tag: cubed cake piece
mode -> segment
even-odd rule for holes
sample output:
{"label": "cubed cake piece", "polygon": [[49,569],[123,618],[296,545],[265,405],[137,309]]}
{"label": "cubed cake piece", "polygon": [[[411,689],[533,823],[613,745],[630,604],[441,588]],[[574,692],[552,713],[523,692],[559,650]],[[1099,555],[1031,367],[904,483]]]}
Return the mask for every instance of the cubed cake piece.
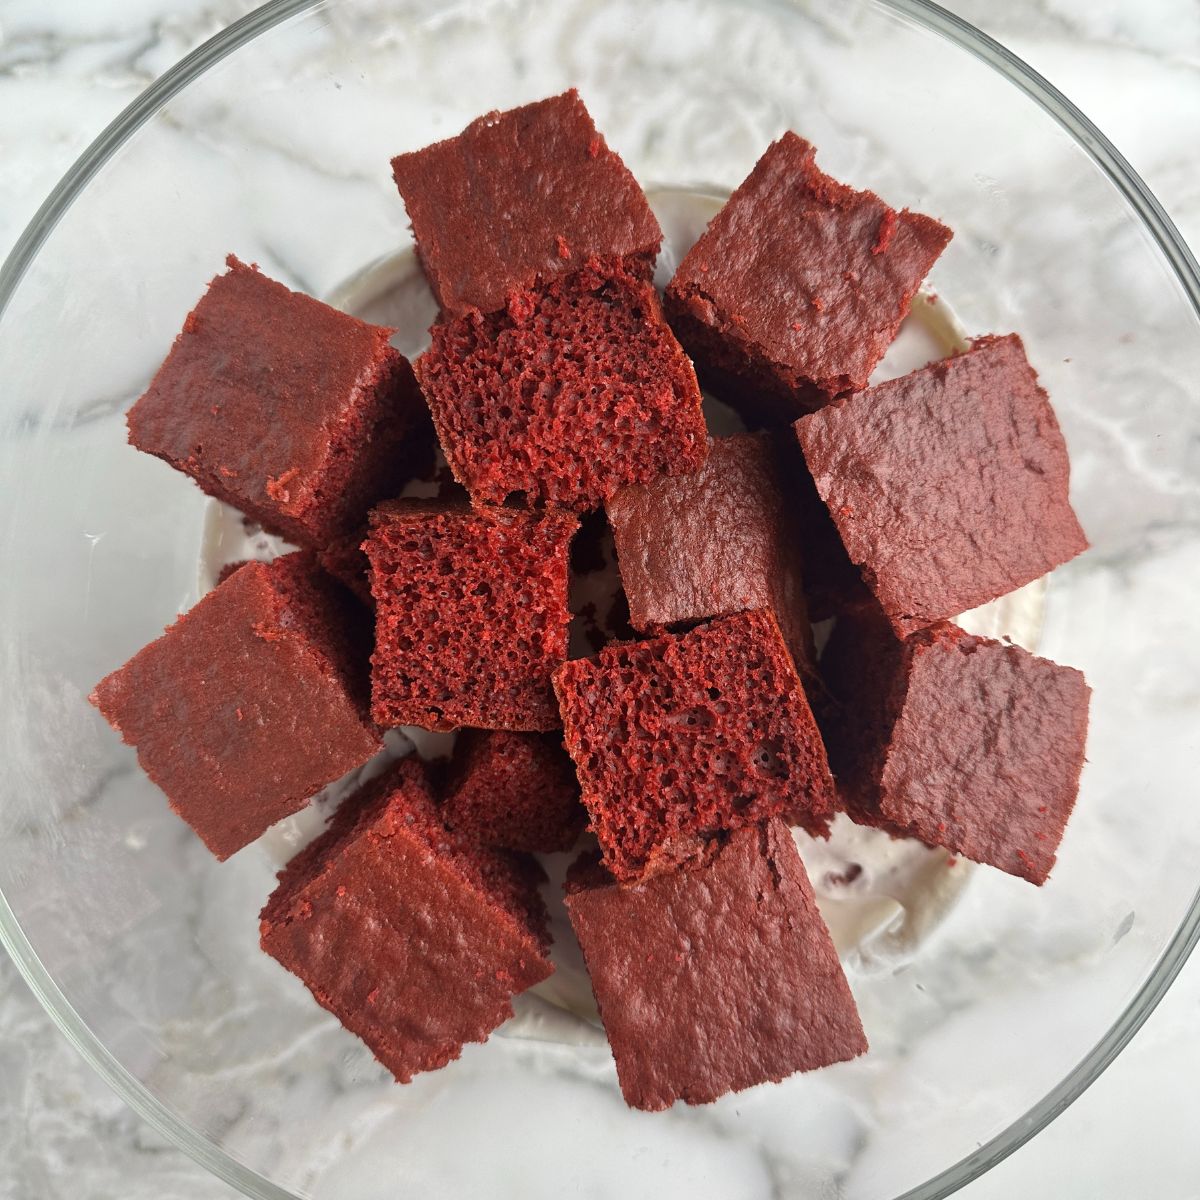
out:
{"label": "cubed cake piece", "polygon": [[549,504],[583,511],[597,507],[622,485],[698,469],[708,449],[696,372],[663,319],[654,286],[620,268],[592,263],[535,289],[510,294],[508,307],[487,315],[475,311],[432,328],[432,346],[417,361],[416,368],[449,466],[476,503],[500,504],[514,497],[532,505]]}
{"label": "cubed cake piece", "polygon": [[509,295],[577,268],[594,256],[620,263],[631,273],[648,280],[662,240],[661,230],[633,176],[595,127],[576,90],[502,113],[492,112],[474,121],[458,136],[392,159],[393,174],[410,218],[421,262],[443,314],[454,317],[472,310],[489,313],[504,309]]}
{"label": "cubed cake piece", "polygon": [[451,774],[442,805],[443,819],[454,829],[486,844],[518,851],[552,852],[569,850],[576,842],[586,821],[573,764],[558,735],[472,730],[463,732],[456,743]]}
{"label": "cubed cake piece", "polygon": [[666,292],[666,313],[705,382],[752,420],[774,423],[790,420],[840,394],[861,389],[893,339],[917,289],[953,234],[934,219],[906,210],[897,212],[871,191],[856,191],[818,170],[813,145],[790,132],[773,143],[684,258]]}
{"label": "cubed cake piece", "polygon": [[1029,583],[1087,548],[1087,541],[1068,500],[1069,464],[1065,443],[1048,399],[1017,336],[977,338],[972,349],[878,386],[798,420],[795,430],[818,491],[834,521],[846,549],[885,614],[902,634],[956,615]]}
{"label": "cubed cake piece", "polygon": [[822,659],[822,669],[839,707],[826,729],[830,755],[844,803],[853,818],[990,865],[1040,885],[1046,880],[1076,799],[1084,757],[1090,691],[1081,672],[1038,657],[1016,646],[969,635],[953,624],[940,623],[899,641],[887,622],[878,617],[840,620]]}
{"label": "cubed cake piece", "polygon": [[212,280],[147,390],[128,413],[129,441],[190,476],[206,493],[242,511],[267,529],[303,546],[320,547],[361,525],[371,505],[394,495],[431,441],[428,419],[409,362],[388,344],[393,330],[373,326],[286,288],[230,255],[228,272]]}
{"label": "cubed cake piece", "polygon": [[686,633],[606,646],[595,658],[569,661],[554,676],[565,729],[565,745],[575,762],[583,798],[609,870],[623,882],[696,858],[719,833],[781,815],[823,837],[833,808],[833,787],[825,750],[791,658],[770,609],[758,609],[712,621]]}
{"label": "cubed cake piece", "polygon": [[689,1104],[708,1103],[727,1093],[853,1058],[867,1051],[867,1043],[858,1012],[792,837],[782,821],[773,820],[713,843],[703,864],[661,874],[633,885],[619,886],[591,859],[581,859],[568,875],[566,907],[581,946],[627,1104],[640,1109],[662,1110],[681,1098]]}
{"label": "cubed cake piece", "polygon": [[363,1041],[400,1083],[459,1058],[464,1043],[485,1041],[491,1031],[512,1015],[511,997],[546,978],[553,970],[547,958],[546,913],[536,886],[543,876],[535,863],[455,837],[440,823],[421,764],[409,757],[344,801],[327,831],[289,863],[260,916],[261,947],[304,982],[317,1001]]}
{"label": "cubed cake piece", "polygon": [[403,500],[382,505],[372,513],[365,547],[376,610],[376,639],[371,672],[373,716],[381,726],[414,725],[434,730],[464,726],[532,731],[551,730],[561,725],[551,683],[552,672],[566,659],[570,616],[567,603],[569,545],[579,522],[565,512],[532,513],[509,509],[473,510],[467,503]]}
{"label": "cubed cake piece", "polygon": [[90,699],[128,744],[135,746],[141,767],[166,794],[172,806],[220,860],[227,858],[280,819],[301,809],[319,789],[367,761],[380,747],[380,738],[367,718],[367,663],[369,651],[369,615],[306,554],[296,553],[267,564],[245,562],[165,632],[97,686]]}
{"label": "cubed cake piece", "polygon": [[814,659],[812,636],[804,597],[802,531],[797,519],[798,499],[794,483],[806,470],[795,446],[769,433],[750,433],[712,440],[708,458],[699,471],[623,488],[608,502],[607,511],[613,530],[620,572],[634,627],[645,632],[760,607],[772,608],[801,675],[811,669]]}

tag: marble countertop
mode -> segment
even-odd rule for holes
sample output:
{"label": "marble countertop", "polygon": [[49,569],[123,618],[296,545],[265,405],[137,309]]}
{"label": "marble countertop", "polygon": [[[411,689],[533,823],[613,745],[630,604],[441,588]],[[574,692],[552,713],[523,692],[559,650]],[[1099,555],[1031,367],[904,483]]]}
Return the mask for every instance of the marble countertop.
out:
{"label": "marble countertop", "polygon": [[[118,111],[182,54],[254,5],[236,0],[0,0],[0,255],[7,251],[42,199],[81,150]],[[1060,87],[1096,121],[1147,180],[1193,245],[1200,246],[1200,174],[1195,167],[1195,133],[1200,127],[1200,2],[1194,0],[976,0],[948,0],[946,6],[1002,40]],[[7,960],[0,954],[0,1200],[150,1199],[215,1200],[235,1195],[128,1111],[54,1029]],[[1200,960],[1194,960],[1120,1059],[1063,1117],[997,1169],[959,1194],[974,1200],[1021,1195],[1069,1200],[1119,1200],[1152,1195],[1163,1200],[1200,1199],[1200,1142],[1194,1134],[1194,1080],[1200,1072]]]}

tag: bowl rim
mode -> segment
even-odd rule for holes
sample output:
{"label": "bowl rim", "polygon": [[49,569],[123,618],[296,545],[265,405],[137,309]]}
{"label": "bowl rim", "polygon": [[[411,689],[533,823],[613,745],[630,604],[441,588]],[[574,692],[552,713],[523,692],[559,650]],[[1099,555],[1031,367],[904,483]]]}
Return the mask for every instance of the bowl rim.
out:
{"label": "bowl rim", "polygon": [[[942,37],[1000,74],[1035,103],[1066,132],[1122,196],[1166,260],[1198,318],[1200,314],[1200,266],[1183,237],[1145,182],[1104,134],[1067,97],[1015,53],[967,21],[929,0],[868,0],[877,7]],[[48,235],[93,177],[126,142],[170,100],[225,57],[292,17],[326,7],[332,0],[270,0],[212,36],[173,66],[130,103],[81,154],[36,212],[0,268],[0,319]],[[896,1200],[942,1200],[990,1170],[1060,1116],[1111,1064],[1158,1005],[1200,939],[1200,887],[1181,922],[1134,997],[1098,1042],[1054,1088],[1015,1121],[969,1154]],[[158,1132],[217,1177],[255,1200],[298,1200],[297,1196],[244,1165],[182,1119],[128,1072],[83,1021],[38,958],[5,897],[0,892],[0,943],[59,1030],[116,1094]]]}

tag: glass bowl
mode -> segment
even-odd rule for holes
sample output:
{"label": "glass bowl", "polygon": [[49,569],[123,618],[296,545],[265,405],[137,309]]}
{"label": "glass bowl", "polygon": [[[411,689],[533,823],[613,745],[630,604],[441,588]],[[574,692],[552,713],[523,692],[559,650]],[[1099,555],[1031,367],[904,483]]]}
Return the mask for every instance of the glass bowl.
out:
{"label": "glass bowl", "polygon": [[[47,201],[0,273],[0,445],[8,491],[0,532],[6,583],[0,595],[1,746],[6,767],[0,810],[0,933],[22,972],[67,1036],[132,1106],[221,1178],[257,1197],[518,1196],[942,1197],[978,1176],[1059,1114],[1115,1056],[1161,997],[1199,935],[1200,808],[1189,801],[1199,740],[1200,627],[1192,586],[1200,503],[1200,280],[1194,260],[1146,188],[1106,140],[1043,79],[974,29],[920,0],[856,0],[835,6],[774,0],[350,0],[330,4],[286,1],[253,12],[171,70],[104,133]],[[667,192],[727,193],[771,139],[790,126],[815,141],[825,170],[949,222],[957,236],[930,280],[969,333],[1019,331],[1054,400],[1072,452],[1074,500],[1094,550],[1053,574],[1040,599],[1040,652],[1085,670],[1094,688],[1089,765],[1054,876],[1041,891],[993,871],[973,870],[934,923],[899,904],[886,930],[905,952],[845,955],[873,1049],[865,1059],[702,1107],[649,1116],[624,1109],[603,1040],[501,1032],[447,1069],[400,1088],[257,947],[257,913],[281,856],[279,836],[218,865],[175,817],[85,700],[93,685],[198,598],[207,502],[183,479],[125,445],[122,414],[146,383],[194,299],[231,250],[299,289],[327,297],[410,245],[404,212],[389,177],[389,156],[454,132],[475,116],[575,85],[642,183]]]}

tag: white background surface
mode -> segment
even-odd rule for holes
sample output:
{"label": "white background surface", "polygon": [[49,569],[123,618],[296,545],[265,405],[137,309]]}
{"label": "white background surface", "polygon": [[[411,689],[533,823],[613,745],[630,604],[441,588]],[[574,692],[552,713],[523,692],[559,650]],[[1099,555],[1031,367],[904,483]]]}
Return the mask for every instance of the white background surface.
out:
{"label": "white background surface", "polygon": [[[51,187],[96,133],[145,86],[192,46],[253,6],[236,0],[0,0],[0,252],[5,252]],[[947,6],[985,28],[1021,54],[1093,117],[1145,177],[1194,246],[1200,244],[1200,0],[955,0]],[[1194,1097],[1200,1066],[1200,966],[1200,959],[1186,968],[1175,988],[1114,1067],[1063,1117],[1018,1154],[960,1195],[972,1200],[1019,1195],[1067,1200],[1200,1200],[1200,1105]],[[57,1034],[6,960],[0,959],[0,1200],[173,1200],[226,1200],[234,1194],[156,1136],[119,1102]]]}

